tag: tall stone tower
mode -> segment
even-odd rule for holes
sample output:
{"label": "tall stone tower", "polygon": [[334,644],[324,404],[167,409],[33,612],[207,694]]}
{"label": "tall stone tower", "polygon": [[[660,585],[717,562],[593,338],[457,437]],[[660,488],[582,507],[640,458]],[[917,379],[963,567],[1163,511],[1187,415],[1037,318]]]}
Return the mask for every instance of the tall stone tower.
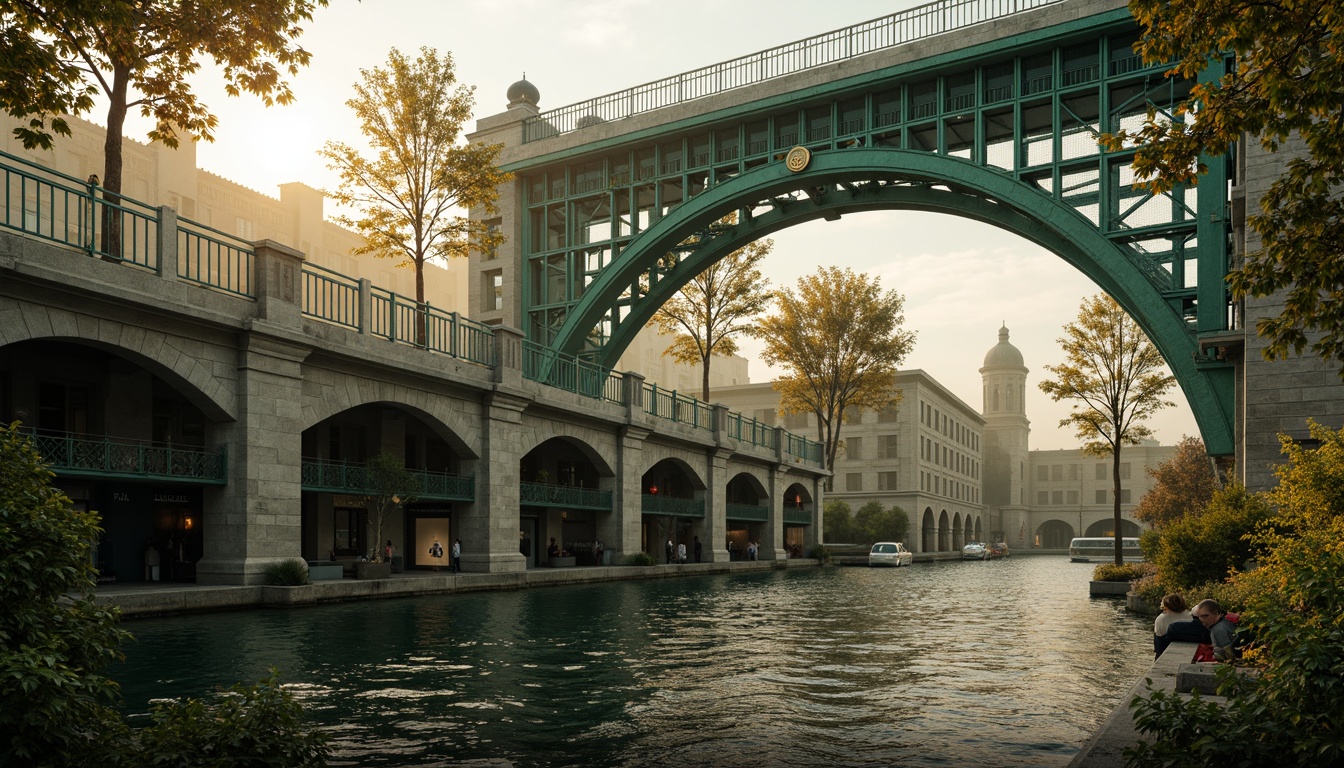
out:
{"label": "tall stone tower", "polygon": [[1029,421],[1025,413],[1026,368],[1021,352],[1009,342],[1009,330],[1004,326],[999,329],[999,341],[985,356],[982,369],[983,395],[982,414],[986,421],[982,456],[984,464],[983,488],[990,538],[1018,545],[1017,534],[1025,527],[1029,532],[1027,487]]}

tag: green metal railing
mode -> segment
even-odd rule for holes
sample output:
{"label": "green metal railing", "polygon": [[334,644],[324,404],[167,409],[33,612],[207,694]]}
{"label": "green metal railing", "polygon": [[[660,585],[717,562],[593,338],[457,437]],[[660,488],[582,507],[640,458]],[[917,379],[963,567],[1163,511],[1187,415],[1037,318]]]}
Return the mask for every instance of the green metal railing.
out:
{"label": "green metal railing", "polygon": [[24,430],[41,456],[58,476],[107,477],[221,485],[227,483],[227,456],[225,447],[201,448],[179,447],[171,444],[106,437],[86,436]]}
{"label": "green metal railing", "polygon": [[304,316],[342,326],[357,331],[360,326],[360,285],[358,280],[317,265],[305,262],[302,267],[301,276],[302,285],[301,310]]}
{"label": "green metal railing", "polygon": [[659,389],[656,384],[645,383],[644,388],[644,404],[645,412],[651,415],[670,420],[676,423],[687,424],[697,428],[709,430],[713,430],[713,408],[693,397],[679,393],[675,390]]}
{"label": "green metal railing", "polygon": [[82,180],[0,151],[0,178],[3,182],[3,209],[0,213],[0,226],[82,250],[87,254],[151,270],[176,269],[179,278],[228,293],[251,298],[254,254],[250,245],[240,239],[185,218],[177,217],[177,265],[163,265],[159,245],[162,223],[159,209],[121,194],[112,193],[92,182]]}
{"label": "green metal railing", "polygon": [[643,514],[696,518],[704,518],[704,500],[677,498],[647,494],[642,494],[641,501],[641,510]]}
{"label": "green metal railing", "polygon": [[614,403],[623,403],[623,377],[610,369],[559,352],[531,341],[523,340],[523,374],[526,378],[588,397]]}
{"label": "green metal railing", "polygon": [[822,464],[822,457],[823,445],[818,442],[809,440],[785,431],[785,453],[801,460],[817,464]]}
{"label": "green metal railing", "polygon": [[[305,457],[302,461],[301,474],[301,483],[303,491],[368,495],[376,491],[369,470],[364,464]],[[412,487],[408,489],[417,499],[474,501],[474,477],[420,469],[406,469],[412,478]]]}
{"label": "green metal railing", "polygon": [[431,306],[380,288],[373,288],[370,305],[369,333],[399,343],[419,347],[489,367],[495,365],[493,332],[488,326],[462,317],[457,312],[445,312]]}
{"label": "green metal railing", "polygon": [[739,413],[729,412],[728,417],[727,431],[729,437],[753,445],[769,448],[777,447],[776,428],[754,418],[748,418]]}
{"label": "green metal railing", "polygon": [[843,60],[1024,11],[1061,2],[1057,0],[942,0],[776,47],[542,113],[524,122],[523,142],[531,142],[603,122],[620,119]]}
{"label": "green metal railing", "polygon": [[729,502],[726,506],[726,516],[728,520],[763,522],[768,521],[769,511],[767,507]]}
{"label": "green metal railing", "polygon": [[557,507],[611,511],[613,507],[613,493],[609,490],[591,489],[522,481],[520,485],[520,502],[524,505]]}
{"label": "green metal railing", "polygon": [[245,297],[255,297],[253,282],[255,254],[250,243],[216,229],[178,217],[178,275],[180,279],[225,292]]}
{"label": "green metal railing", "polygon": [[810,511],[805,509],[798,509],[795,507],[785,507],[783,511],[783,520],[785,524],[804,525],[810,525],[812,522],[812,515]]}

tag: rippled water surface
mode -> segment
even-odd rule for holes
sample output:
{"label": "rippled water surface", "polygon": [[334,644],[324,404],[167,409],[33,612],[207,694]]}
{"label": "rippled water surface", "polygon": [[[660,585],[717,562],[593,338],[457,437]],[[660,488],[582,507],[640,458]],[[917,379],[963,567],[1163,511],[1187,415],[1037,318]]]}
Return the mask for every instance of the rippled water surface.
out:
{"label": "rippled water surface", "polygon": [[1001,561],[929,563],[901,569],[825,568],[416,598],[127,622],[136,638],[116,676],[122,683],[128,712],[144,713],[154,697],[210,695],[215,687],[260,679],[273,664],[332,736],[338,765],[709,766],[1064,765],[1150,662],[1149,622],[1125,614],[1122,602],[1087,598],[1091,566],[1067,563],[1064,556],[1016,557]]}

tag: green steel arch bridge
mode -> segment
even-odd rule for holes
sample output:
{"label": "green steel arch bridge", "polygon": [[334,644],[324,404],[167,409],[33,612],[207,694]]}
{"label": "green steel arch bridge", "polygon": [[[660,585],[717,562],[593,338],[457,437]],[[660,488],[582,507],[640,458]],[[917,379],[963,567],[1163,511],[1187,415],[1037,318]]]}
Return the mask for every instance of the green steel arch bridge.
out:
{"label": "green steel arch bridge", "polygon": [[1230,186],[1235,183],[1232,157],[1205,157],[1209,172],[1198,185],[1156,195],[1133,188],[1132,149],[1108,153],[1097,143],[1100,133],[1138,125],[1151,109],[1169,116],[1193,85],[1146,66],[1131,49],[1140,31],[1123,3],[1112,0],[945,0],[548,112],[537,111],[535,87],[516,83],[508,112],[482,119],[472,140],[502,142],[504,168],[516,175],[495,222],[509,237],[501,251],[472,260],[478,279],[472,316],[518,325],[546,367],[562,360],[611,367],[662,303],[706,267],[753,240],[800,223],[887,208],[930,211],[977,219],[1038,243],[1086,274],[1129,312],[1161,351],[1187,396],[1210,454],[1234,454],[1234,365],[1218,353],[1218,345],[1241,321],[1225,284],[1231,245]]}

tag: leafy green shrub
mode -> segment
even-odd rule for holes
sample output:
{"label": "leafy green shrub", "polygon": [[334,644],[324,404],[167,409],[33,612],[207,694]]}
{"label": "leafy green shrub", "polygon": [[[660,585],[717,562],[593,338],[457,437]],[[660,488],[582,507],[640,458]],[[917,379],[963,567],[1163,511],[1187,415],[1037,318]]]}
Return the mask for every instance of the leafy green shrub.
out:
{"label": "leafy green shrub", "polygon": [[1155,573],[1157,567],[1148,563],[1125,563],[1118,565],[1111,563],[1105,563],[1095,566],[1092,580],[1099,581],[1120,582],[1133,581]]}
{"label": "leafy green shrub", "polygon": [[301,704],[279,684],[277,671],[272,667],[269,676],[254,686],[235,686],[225,695],[210,703],[195,699],[177,700],[155,706],[151,713],[152,724],[137,731],[145,765],[217,766],[221,768],[268,765],[301,768],[325,766],[329,753],[326,736],[322,732],[306,728]]}
{"label": "leafy green shrub", "polygon": [[832,553],[826,546],[819,544],[814,546],[810,553],[810,557],[819,561],[824,564],[829,564],[832,560]]}
{"label": "leafy green shrub", "polygon": [[307,564],[303,559],[291,558],[267,565],[264,572],[267,585],[278,586],[297,586],[309,584],[309,576]]}
{"label": "leafy green shrub", "polygon": [[1232,485],[1216,493],[1201,515],[1190,515],[1170,522],[1162,529],[1155,557],[1163,582],[1179,591],[1189,591],[1193,586],[1224,581],[1232,572],[1242,569],[1255,553],[1249,535],[1274,513],[1263,497],[1249,492],[1241,485]]}
{"label": "leafy green shrub", "polygon": [[308,768],[326,765],[325,736],[303,728],[300,705],[270,677],[255,688],[239,688],[220,706],[187,701],[167,705],[156,713],[153,726],[131,730],[115,707],[117,686],[103,672],[109,662],[121,658],[119,643],[130,636],[118,627],[118,611],[95,605],[90,550],[99,535],[96,513],[74,511],[67,496],[51,486],[52,475],[16,425],[0,426],[0,681],[0,764],[46,768],[136,768],[153,765],[208,766],[212,768],[267,765],[276,768]]}
{"label": "leafy green shrub", "polygon": [[69,498],[50,485],[53,474],[14,424],[0,427],[0,681],[0,735],[0,752],[23,765],[83,765],[90,755],[114,751],[103,739],[119,719],[110,707],[116,700],[116,684],[103,674],[108,663],[121,657],[118,647],[125,633],[117,627],[117,611],[95,605],[93,590],[95,576],[90,557],[91,542],[98,540],[97,513],[73,510]]}
{"label": "leafy green shrub", "polygon": [[1259,676],[1233,675],[1230,667],[1221,668],[1219,694],[1226,697],[1225,704],[1161,693],[1134,698],[1135,723],[1147,742],[1125,751],[1131,766],[1245,765],[1320,766],[1344,764],[1344,695],[1344,591],[1338,586],[1344,583],[1344,430],[1335,432],[1312,423],[1311,434],[1320,447],[1309,451],[1281,436],[1290,463],[1278,469],[1279,485],[1265,496],[1278,507],[1278,513],[1255,534],[1252,542],[1261,552],[1258,569],[1236,575],[1216,598],[1229,607],[1243,606],[1240,628],[1253,638],[1245,660],[1261,667]]}
{"label": "leafy green shrub", "polygon": [[637,552],[627,555],[623,560],[623,564],[629,566],[653,566],[658,562],[650,554],[643,552]]}

